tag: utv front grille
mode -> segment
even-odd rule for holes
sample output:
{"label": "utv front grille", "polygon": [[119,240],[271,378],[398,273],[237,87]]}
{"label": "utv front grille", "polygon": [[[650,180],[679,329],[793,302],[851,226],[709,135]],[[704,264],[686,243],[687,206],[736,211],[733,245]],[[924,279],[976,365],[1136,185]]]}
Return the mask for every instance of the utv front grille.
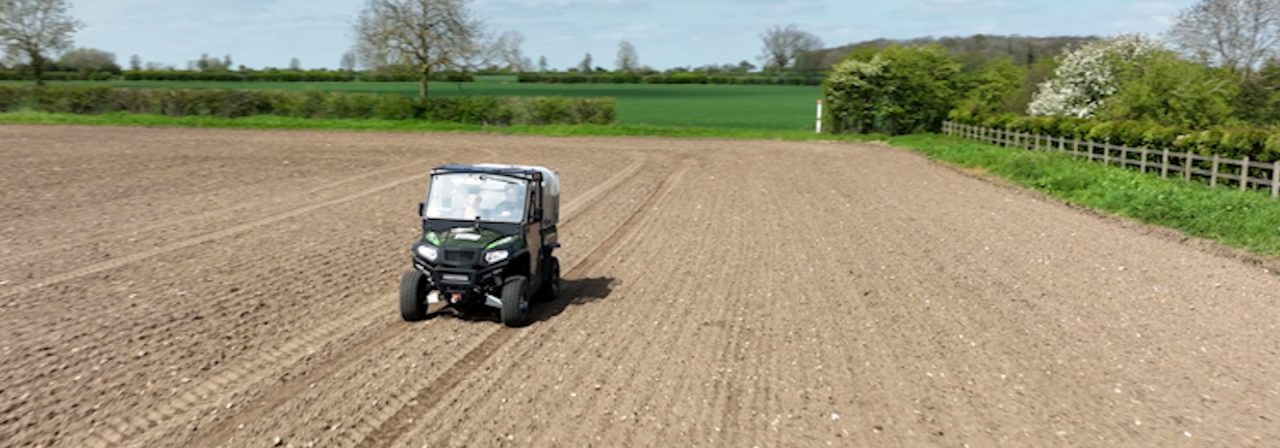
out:
{"label": "utv front grille", "polygon": [[475,261],[476,251],[470,250],[446,250],[444,253],[444,260],[450,262],[470,262]]}

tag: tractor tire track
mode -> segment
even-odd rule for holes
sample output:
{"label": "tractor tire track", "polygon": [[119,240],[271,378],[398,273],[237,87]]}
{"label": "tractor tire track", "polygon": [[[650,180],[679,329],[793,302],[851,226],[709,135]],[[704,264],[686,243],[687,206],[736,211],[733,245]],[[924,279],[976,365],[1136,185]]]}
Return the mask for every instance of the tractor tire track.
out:
{"label": "tractor tire track", "polygon": [[[486,361],[502,347],[521,334],[520,330],[500,326],[438,377],[421,390],[387,420],[367,434],[353,438],[359,440],[358,447],[389,447],[409,430],[415,422],[414,416],[426,413],[434,409],[443,397],[464,381],[474,369]],[[644,202],[618,227],[605,239],[595,246],[584,258],[562,271],[562,275],[589,271],[606,259],[622,239],[635,230],[637,225],[662,199],[666,197],[688,169],[687,161],[676,171],[667,176]],[[567,295],[572,295],[574,291],[563,291]]]}
{"label": "tractor tire track", "polygon": [[[241,364],[232,366],[180,394],[168,403],[136,415],[110,418],[103,427],[73,444],[103,448],[119,445],[145,446],[160,442],[153,439],[164,434],[174,425],[181,424],[203,404],[222,402],[221,398],[234,396],[261,382],[271,379],[280,372],[311,355],[312,351],[361,332],[371,325],[378,325],[380,316],[387,314],[387,304],[394,303],[395,295],[389,295],[352,310],[326,322],[316,329],[279,347],[270,349],[260,356]],[[368,336],[344,347],[336,359],[316,360],[320,367],[274,390],[257,406],[215,426],[204,440],[213,441],[225,440],[224,435],[242,423],[256,419],[316,381],[329,376],[354,362],[366,353],[366,348],[380,346],[402,333],[399,320],[387,319]],[[565,206],[561,224],[568,223],[619,186],[638,175],[649,162],[647,156],[637,156],[630,164],[603,182],[594,186]],[[416,179],[422,175],[396,181],[395,185]]]}
{"label": "tractor tire track", "polygon": [[202,235],[178,241],[155,248],[112,259],[41,279],[37,282],[19,285],[0,293],[0,299],[6,298],[134,263],[159,255],[248,232],[256,228],[294,218],[316,210],[332,206],[368,196],[412,182],[424,179],[428,176],[424,173],[401,178],[352,194],[314,204]]}
{"label": "tractor tire track", "polygon": [[[127,235],[141,233],[192,222],[207,221],[239,211],[281,200],[281,198],[263,198],[175,219],[156,221],[137,227],[111,230],[44,247],[26,252],[7,255],[0,258],[0,264],[23,258],[27,258],[72,248],[102,239],[117,238]],[[300,192],[285,195],[286,198],[302,198],[346,184],[367,178],[380,176],[406,169],[405,165],[397,163],[395,166],[387,167],[345,178]],[[426,159],[411,162],[413,164],[423,163]]]}

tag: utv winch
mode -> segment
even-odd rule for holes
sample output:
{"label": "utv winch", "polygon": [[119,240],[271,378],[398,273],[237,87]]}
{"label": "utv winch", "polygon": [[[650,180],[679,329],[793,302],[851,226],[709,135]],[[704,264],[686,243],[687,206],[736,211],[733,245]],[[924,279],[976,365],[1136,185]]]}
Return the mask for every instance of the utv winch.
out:
{"label": "utv winch", "polygon": [[555,172],[545,167],[483,164],[477,165],[449,164],[432,169],[426,199],[417,207],[422,225],[422,237],[411,249],[413,268],[401,276],[400,309],[404,321],[417,321],[450,307],[496,307],[504,324],[512,327],[526,325],[530,317],[530,301],[535,297],[553,298],[560,292],[560,265],[553,252],[559,247],[556,228],[559,209],[559,179]]}

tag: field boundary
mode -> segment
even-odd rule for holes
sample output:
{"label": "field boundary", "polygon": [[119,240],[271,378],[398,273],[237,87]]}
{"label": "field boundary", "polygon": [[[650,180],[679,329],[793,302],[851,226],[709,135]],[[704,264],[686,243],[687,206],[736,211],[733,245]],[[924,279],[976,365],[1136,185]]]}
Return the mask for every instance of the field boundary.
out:
{"label": "field boundary", "polygon": [[[1187,182],[1201,181],[1214,188],[1220,184],[1237,186],[1241,191],[1268,191],[1272,199],[1280,199],[1280,161],[1269,163],[1253,161],[1247,156],[1243,159],[1226,158],[1218,155],[1208,156],[1170,150],[1169,148],[1153,149],[1145,147],[1136,148],[1108,143],[1010,131],[1004,129],[980,127],[947,121],[943,123],[942,134],[964,138],[1004,147],[1012,147],[1036,151],[1053,151],[1065,153],[1074,158],[1087,160],[1153,174],[1157,173],[1163,178],[1179,177]],[[1254,173],[1260,173],[1264,177],[1255,177]]]}

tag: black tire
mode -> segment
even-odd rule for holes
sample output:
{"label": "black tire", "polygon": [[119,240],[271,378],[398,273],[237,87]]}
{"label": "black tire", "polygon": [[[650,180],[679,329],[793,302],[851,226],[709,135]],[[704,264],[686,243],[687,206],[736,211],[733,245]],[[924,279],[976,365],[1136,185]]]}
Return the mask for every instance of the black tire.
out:
{"label": "black tire", "polygon": [[420,321],[426,318],[426,314],[425,295],[427,291],[428,282],[423,274],[416,270],[409,270],[402,276],[400,288],[400,310],[403,320],[410,322]]}
{"label": "black tire", "polygon": [[529,312],[529,304],[527,290],[528,279],[523,276],[513,276],[507,278],[503,285],[501,294],[502,306],[500,313],[503,324],[509,327],[520,327],[526,325]]}
{"label": "black tire", "polygon": [[544,299],[548,301],[553,301],[559,298],[561,290],[561,279],[560,264],[557,258],[551,256],[548,268],[549,272],[548,279],[544,285],[543,291]]}

